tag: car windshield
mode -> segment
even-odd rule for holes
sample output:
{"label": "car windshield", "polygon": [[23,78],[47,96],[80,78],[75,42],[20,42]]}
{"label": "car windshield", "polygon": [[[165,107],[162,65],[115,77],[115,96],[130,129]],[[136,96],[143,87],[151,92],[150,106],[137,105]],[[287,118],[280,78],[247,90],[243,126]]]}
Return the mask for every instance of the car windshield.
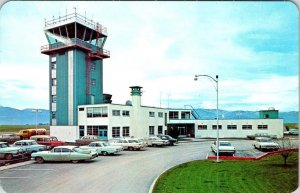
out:
{"label": "car windshield", "polygon": [[51,141],[57,141],[59,140],[55,137],[51,137],[51,139],[50,137]]}
{"label": "car windshield", "polygon": [[109,144],[107,143],[102,143],[103,146],[109,146]]}
{"label": "car windshield", "polygon": [[36,141],[32,141],[28,143],[31,145],[37,145],[37,142]]}
{"label": "car windshield", "polygon": [[7,143],[2,143],[4,144],[0,144],[0,148],[4,148],[9,147]]}
{"label": "car windshield", "polygon": [[137,140],[128,140],[129,143],[137,143]]}
{"label": "car windshield", "polygon": [[220,146],[231,146],[231,143],[227,142],[220,142]]}
{"label": "car windshield", "polygon": [[74,147],[72,150],[76,152],[80,152],[82,150],[78,147]]}
{"label": "car windshield", "polygon": [[260,142],[271,142],[273,141],[269,138],[262,138],[257,140]]}

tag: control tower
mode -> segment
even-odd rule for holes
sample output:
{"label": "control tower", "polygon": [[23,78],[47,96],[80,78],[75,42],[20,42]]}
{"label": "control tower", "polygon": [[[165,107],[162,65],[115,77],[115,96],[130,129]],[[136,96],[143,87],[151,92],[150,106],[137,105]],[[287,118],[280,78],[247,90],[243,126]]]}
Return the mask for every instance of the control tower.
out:
{"label": "control tower", "polygon": [[107,36],[107,29],[98,23],[88,19],[80,14],[76,13],[68,14],[62,17],[54,18],[50,20],[45,20],[44,32],[49,44],[41,47],[41,53],[49,55],[49,76],[50,126],[76,126],[78,121],[77,118],[77,105],[100,104],[104,102],[103,91],[103,59],[110,57],[110,52],[103,49]]}

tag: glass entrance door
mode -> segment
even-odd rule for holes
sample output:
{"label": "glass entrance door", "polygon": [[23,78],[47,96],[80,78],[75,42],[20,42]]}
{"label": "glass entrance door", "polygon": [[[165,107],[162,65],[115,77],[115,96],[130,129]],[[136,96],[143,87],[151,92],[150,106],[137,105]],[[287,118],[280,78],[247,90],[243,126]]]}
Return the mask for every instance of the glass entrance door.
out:
{"label": "glass entrance door", "polygon": [[99,129],[98,132],[98,138],[101,140],[108,140],[107,133],[107,129]]}

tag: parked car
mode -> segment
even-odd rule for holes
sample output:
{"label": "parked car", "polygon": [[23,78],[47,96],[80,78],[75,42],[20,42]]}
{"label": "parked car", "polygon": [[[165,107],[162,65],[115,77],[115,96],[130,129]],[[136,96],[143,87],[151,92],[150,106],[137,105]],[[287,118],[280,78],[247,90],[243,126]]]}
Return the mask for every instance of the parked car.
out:
{"label": "parked car", "polygon": [[76,145],[87,145],[91,143],[92,142],[97,141],[101,141],[97,138],[99,137],[95,135],[87,135],[85,136],[84,136],[77,140],[75,140]]}
{"label": "parked car", "polygon": [[110,144],[114,146],[121,146],[124,148],[122,149],[135,150],[139,150],[145,147],[143,145],[140,141],[139,143],[138,140],[134,139],[118,139],[120,140],[112,141]]}
{"label": "parked car", "polygon": [[56,146],[58,147],[54,147],[51,151],[44,151],[40,152],[32,153],[31,157],[35,159],[35,161],[39,163],[43,163],[45,161],[71,161],[74,163],[81,161],[91,160],[97,157],[97,153],[93,151],[89,151],[83,150],[80,148],[76,146]]}
{"label": "parked car", "polygon": [[[227,141],[219,141],[219,155],[222,154],[231,154],[231,155],[235,154],[236,150],[234,146],[231,146],[233,145],[229,142]],[[217,154],[217,141],[215,141],[211,146],[211,150],[216,154]]]}
{"label": "parked car", "polygon": [[164,140],[158,137],[154,136],[153,137],[149,137],[147,140],[148,147],[149,146],[164,146],[169,145],[169,141],[168,140]]}
{"label": "parked car", "polygon": [[80,148],[84,149],[93,150],[97,152],[99,156],[99,154],[105,155],[114,154],[123,151],[123,147],[121,146],[113,146],[106,142],[102,142],[101,141],[97,142],[91,142],[89,145],[85,146],[81,146]]}
{"label": "parked car", "polygon": [[49,149],[47,146],[38,144],[35,140],[18,140],[20,141],[16,141],[12,146],[17,147],[19,147],[27,153],[30,154],[35,152],[42,151]]}
{"label": "parked car", "polygon": [[14,158],[15,157],[19,157],[23,155],[24,153],[24,151],[19,147],[10,147],[8,143],[6,142],[0,142],[0,158],[3,159],[10,160]]}
{"label": "parked car", "polygon": [[297,129],[290,129],[289,131],[285,131],[284,134],[293,135],[299,135],[299,130]]}
{"label": "parked car", "polygon": [[13,133],[6,133],[8,134],[4,134],[0,135],[0,142],[8,142],[10,144],[14,143],[16,141],[20,140],[20,137],[16,135]]}
{"label": "parked car", "polygon": [[56,137],[47,135],[38,135],[30,137],[31,140],[35,140],[38,144],[49,146],[50,148],[51,149],[57,146],[61,146],[65,144],[63,143],[65,142],[59,141],[58,140]]}
{"label": "parked car", "polygon": [[29,129],[21,130],[17,133],[14,134],[18,136],[19,136],[21,140],[28,139],[30,139],[31,136],[38,135],[46,135],[46,129],[42,128],[38,128],[40,129]]}
{"label": "parked car", "polygon": [[255,149],[258,149],[262,151],[267,150],[278,150],[280,147],[278,143],[274,142],[271,138],[263,137],[257,137],[254,142],[253,145]]}
{"label": "parked car", "polygon": [[257,137],[268,137],[273,139],[277,139],[277,135],[271,135],[267,133],[256,133],[253,135],[247,135],[247,138],[253,140]]}
{"label": "parked car", "polygon": [[148,145],[146,140],[142,138],[137,138],[136,140],[142,144],[144,146],[142,147],[147,147]]}
{"label": "parked car", "polygon": [[173,144],[177,143],[177,139],[174,138],[168,135],[158,135],[156,136],[164,140],[168,140],[169,141],[169,145],[175,145]]}

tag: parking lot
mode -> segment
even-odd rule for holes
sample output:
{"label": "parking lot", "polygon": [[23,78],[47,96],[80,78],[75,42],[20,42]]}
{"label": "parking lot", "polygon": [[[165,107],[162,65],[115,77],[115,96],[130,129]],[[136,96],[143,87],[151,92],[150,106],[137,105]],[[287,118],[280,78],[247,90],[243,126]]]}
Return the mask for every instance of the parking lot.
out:
{"label": "parking lot", "polygon": [[[195,142],[181,143],[175,146],[159,147],[148,147],[144,150],[138,151],[123,151],[119,154],[111,156],[100,156],[93,160],[86,162],[81,162],[76,164],[67,162],[57,163],[51,163],[47,162],[43,164],[39,164],[35,163],[23,166],[0,171],[0,183],[1,187],[0,192],[82,192],[106,192],[117,193],[121,192],[140,193],[144,193],[148,192],[151,185],[156,178],[164,171],[178,164],[193,160],[204,160],[211,153],[210,149],[211,141],[205,141],[201,142]],[[253,141],[249,140],[236,140],[231,143],[238,149],[237,154],[254,156],[263,153],[252,148]]]}

